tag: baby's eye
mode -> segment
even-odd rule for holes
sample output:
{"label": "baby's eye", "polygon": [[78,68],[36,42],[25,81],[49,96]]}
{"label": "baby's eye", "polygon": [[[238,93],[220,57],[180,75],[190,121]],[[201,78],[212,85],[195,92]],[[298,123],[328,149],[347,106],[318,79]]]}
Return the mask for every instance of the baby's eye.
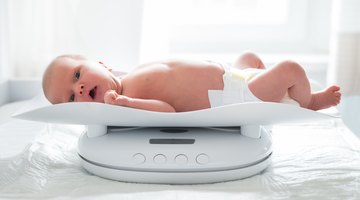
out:
{"label": "baby's eye", "polygon": [[80,73],[81,72],[77,71],[74,76],[77,80],[80,78]]}
{"label": "baby's eye", "polygon": [[74,102],[75,98],[75,96],[76,95],[72,94],[69,99],[69,102]]}

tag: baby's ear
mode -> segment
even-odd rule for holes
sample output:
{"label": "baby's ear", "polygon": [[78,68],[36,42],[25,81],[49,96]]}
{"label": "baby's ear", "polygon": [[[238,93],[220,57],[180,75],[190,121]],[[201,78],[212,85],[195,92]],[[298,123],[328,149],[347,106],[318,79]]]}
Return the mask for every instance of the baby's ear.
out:
{"label": "baby's ear", "polygon": [[103,62],[99,61],[97,62],[104,67],[109,71],[112,72],[112,68],[106,66]]}

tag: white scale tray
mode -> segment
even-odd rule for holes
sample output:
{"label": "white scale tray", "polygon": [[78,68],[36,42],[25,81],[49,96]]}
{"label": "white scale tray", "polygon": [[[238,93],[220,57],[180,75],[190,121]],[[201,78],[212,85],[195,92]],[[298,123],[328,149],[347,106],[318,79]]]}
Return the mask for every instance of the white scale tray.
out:
{"label": "white scale tray", "polygon": [[219,107],[188,112],[170,113],[156,112],[136,109],[99,103],[78,102],[76,103],[66,103],[47,106],[42,107],[22,113],[14,114],[16,118],[54,123],[78,124],[91,125],[124,126],[161,127],[202,127],[256,125],[268,125],[281,123],[306,122],[310,122],[316,120],[326,120],[340,116],[317,112],[292,105],[278,103],[262,102],[254,102],[228,105]]}

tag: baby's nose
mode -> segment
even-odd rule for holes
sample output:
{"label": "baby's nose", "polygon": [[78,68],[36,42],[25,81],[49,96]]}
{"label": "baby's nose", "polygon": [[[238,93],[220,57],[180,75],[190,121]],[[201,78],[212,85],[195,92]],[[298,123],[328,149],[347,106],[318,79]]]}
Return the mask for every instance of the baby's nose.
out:
{"label": "baby's nose", "polygon": [[84,84],[78,84],[76,89],[76,93],[80,95],[83,95],[84,93],[84,89],[85,91],[84,86]]}

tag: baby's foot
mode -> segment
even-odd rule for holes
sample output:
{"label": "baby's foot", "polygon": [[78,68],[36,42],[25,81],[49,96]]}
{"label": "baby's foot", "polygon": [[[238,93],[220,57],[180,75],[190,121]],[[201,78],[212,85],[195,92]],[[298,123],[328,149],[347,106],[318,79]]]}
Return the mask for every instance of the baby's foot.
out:
{"label": "baby's foot", "polygon": [[308,107],[309,109],[316,110],[324,109],[328,108],[332,106],[335,106],[339,104],[341,98],[340,87],[335,85],[333,85],[321,91],[313,93],[311,101]]}

